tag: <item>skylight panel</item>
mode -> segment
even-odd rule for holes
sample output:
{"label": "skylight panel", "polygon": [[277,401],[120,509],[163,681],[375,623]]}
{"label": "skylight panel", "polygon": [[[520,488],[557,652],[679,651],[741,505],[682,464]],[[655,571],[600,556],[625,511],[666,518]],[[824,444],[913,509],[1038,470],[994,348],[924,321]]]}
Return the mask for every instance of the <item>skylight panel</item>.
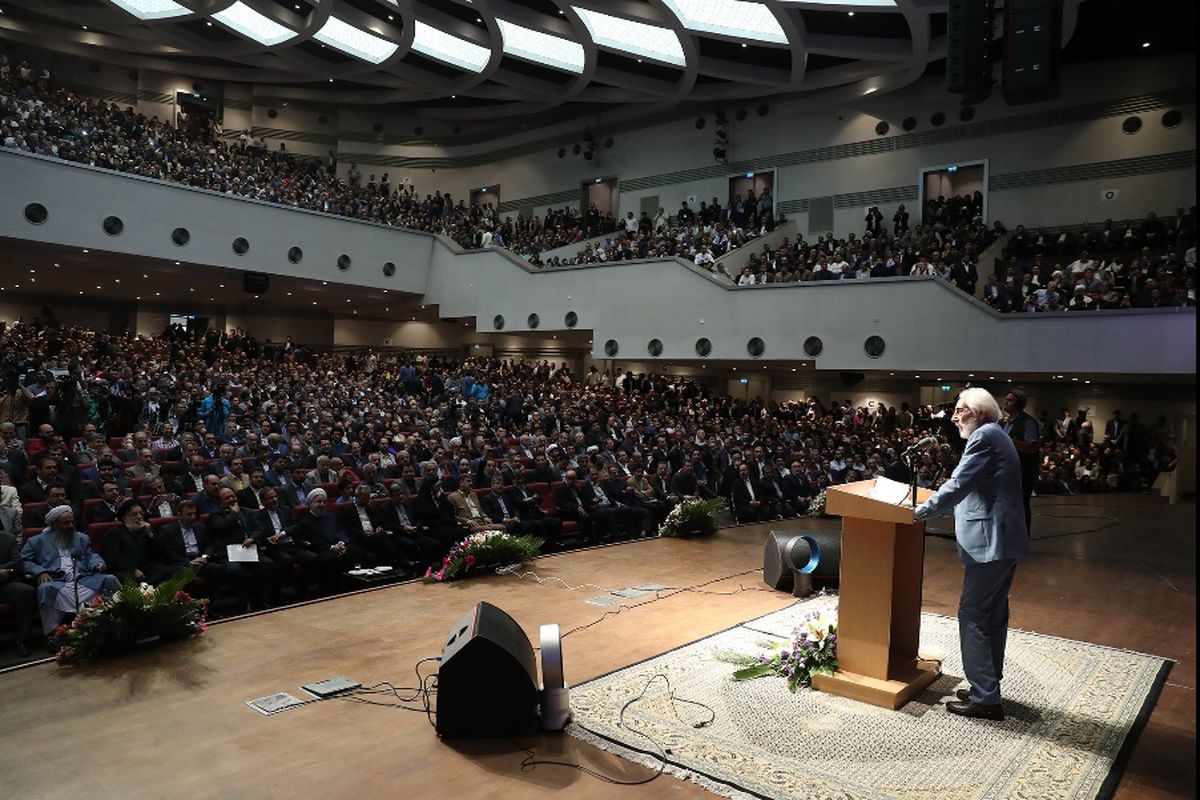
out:
{"label": "skylight panel", "polygon": [[331,16],[313,38],[320,42],[350,55],[375,64],[381,63],[391,57],[400,46],[382,37],[369,33]]}
{"label": "skylight panel", "polygon": [[486,66],[491,56],[490,49],[447,33],[420,20],[415,20],[412,50],[443,62],[474,72],[481,72]]}
{"label": "skylight panel", "polygon": [[743,0],[664,0],[665,4],[670,8],[688,29],[699,32],[738,37],[773,43],[786,44],[787,38],[780,24],[767,7],[758,2],[747,2]]}
{"label": "skylight panel", "polygon": [[171,0],[112,0],[113,3],[128,13],[142,20],[150,20],[171,18],[192,13],[191,10]]}
{"label": "skylight panel", "polygon": [[576,73],[583,73],[585,64],[585,55],[583,46],[577,42],[518,25],[502,19],[496,18],[502,35],[504,53],[556,68]]}
{"label": "skylight panel", "polygon": [[844,7],[851,10],[857,7],[896,7],[896,0],[778,0],[783,2],[819,6],[837,6]]}
{"label": "skylight panel", "polygon": [[574,9],[586,26],[594,42],[598,45],[683,67],[686,61],[682,46],[674,32],[669,29],[606,14],[575,5]]}
{"label": "skylight panel", "polygon": [[295,32],[244,4],[240,0],[227,8],[211,15],[216,21],[242,35],[266,46],[276,45],[295,36]]}

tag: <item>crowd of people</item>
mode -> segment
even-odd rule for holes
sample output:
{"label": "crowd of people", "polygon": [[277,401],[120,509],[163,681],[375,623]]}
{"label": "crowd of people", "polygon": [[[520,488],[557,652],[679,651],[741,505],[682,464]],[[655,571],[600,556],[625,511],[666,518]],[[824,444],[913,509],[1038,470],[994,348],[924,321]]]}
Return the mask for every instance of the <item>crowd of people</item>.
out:
{"label": "crowd of people", "polygon": [[1180,206],[1172,220],[1166,222],[1150,211],[1142,222],[1106,220],[1097,228],[1084,221],[1076,230],[1063,227],[1051,232],[1042,227],[1032,232],[1018,225],[1006,247],[1006,260],[998,263],[999,271],[988,279],[983,291],[984,301],[1003,313],[1195,306],[1197,212],[1194,205],[1187,211]]}
{"label": "crowd of people", "polygon": [[[18,551],[0,574],[6,587],[21,585],[23,572],[55,579],[40,603],[46,626],[61,616],[64,549],[44,545],[56,535],[102,529],[104,542],[92,553],[79,554],[93,573],[153,582],[189,566],[235,609],[279,603],[281,590],[306,595],[340,591],[348,571],[362,564],[388,565],[409,576],[437,563],[468,532],[489,529],[536,535],[551,549],[654,534],[671,507],[690,498],[724,497],[739,523],[806,514],[829,485],[881,475],[908,479],[901,453],[929,431],[943,438],[914,464],[919,485],[934,487],[958,458],[945,407],[865,406],[812,399],[775,403],[713,395],[700,383],[664,375],[576,375],[564,364],[488,359],[450,360],[364,351],[333,355],[255,339],[240,332],[188,332],[175,328],[151,338],[47,325],[39,321],[11,326],[0,335],[5,390],[0,397],[0,486]],[[1154,431],[1142,434],[1137,423],[1093,437],[1085,412],[1079,425],[1045,439],[1045,492],[1139,488],[1169,461]],[[258,562],[230,562],[230,545],[256,548]]]}
{"label": "crowd of people", "polygon": [[[715,197],[693,210],[686,201],[671,216],[661,207],[655,215],[627,213],[621,220],[593,205],[584,213],[572,208],[551,209],[542,216],[501,215],[491,203],[468,203],[443,191],[422,194],[410,182],[394,182],[388,172],[366,176],[352,163],[344,180],[337,175],[335,154],[324,161],[271,150],[249,130],[225,139],[212,130],[179,126],[58,87],[47,69],[13,61],[0,50],[0,145],[7,147],[234,195],[448,236],[465,248],[504,247],[540,268],[670,256],[682,257],[738,286],[910,275],[939,277],[973,295],[979,280],[977,255],[1005,230],[1001,223],[983,224],[981,195],[930,199],[921,224],[910,224],[910,213],[901,204],[888,224],[877,206],[867,211],[863,236],[823,234],[811,243],[799,234],[775,247],[763,245],[745,267],[731,274],[720,257],[774,230],[786,218],[776,213],[770,189],[735,196],[723,204]],[[1019,225],[1010,245],[1012,268],[986,283],[984,300],[1003,311],[1081,309],[1194,304],[1194,209],[1167,224],[1150,216],[1140,225],[1107,223],[1098,231],[1027,234]],[[1152,252],[1129,263],[1092,261],[1085,252],[1063,267],[1058,262],[1078,244],[1093,251],[1142,242]],[[544,257],[544,253],[601,236],[603,242],[588,242],[572,256]]]}

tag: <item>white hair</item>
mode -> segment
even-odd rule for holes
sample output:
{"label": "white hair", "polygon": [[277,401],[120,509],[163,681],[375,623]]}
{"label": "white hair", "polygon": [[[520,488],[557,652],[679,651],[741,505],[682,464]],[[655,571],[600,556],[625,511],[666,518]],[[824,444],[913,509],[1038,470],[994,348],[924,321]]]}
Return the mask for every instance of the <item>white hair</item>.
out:
{"label": "white hair", "polygon": [[1001,416],[1000,407],[992,394],[983,388],[977,387],[964,389],[960,394],[959,398],[963,405],[971,409],[973,413],[980,421],[981,425],[990,422],[997,422]]}

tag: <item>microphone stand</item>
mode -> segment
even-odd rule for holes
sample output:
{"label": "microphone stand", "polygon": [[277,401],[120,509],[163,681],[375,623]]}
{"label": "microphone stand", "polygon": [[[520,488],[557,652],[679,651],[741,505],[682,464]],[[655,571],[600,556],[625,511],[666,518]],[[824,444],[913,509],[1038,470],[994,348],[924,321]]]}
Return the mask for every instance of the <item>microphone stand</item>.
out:
{"label": "microphone stand", "polygon": [[907,455],[906,463],[910,473],[910,485],[911,505],[912,509],[917,507],[917,472],[915,466],[915,462],[917,453],[914,452]]}

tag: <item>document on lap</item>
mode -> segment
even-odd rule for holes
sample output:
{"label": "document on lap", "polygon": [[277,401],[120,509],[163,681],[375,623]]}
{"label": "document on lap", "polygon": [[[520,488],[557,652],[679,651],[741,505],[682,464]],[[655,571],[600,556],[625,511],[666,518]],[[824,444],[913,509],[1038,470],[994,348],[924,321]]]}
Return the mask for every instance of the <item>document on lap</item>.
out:
{"label": "document on lap", "polygon": [[256,563],[260,560],[257,547],[247,547],[237,544],[231,544],[227,546],[228,561],[233,562],[249,562]]}

